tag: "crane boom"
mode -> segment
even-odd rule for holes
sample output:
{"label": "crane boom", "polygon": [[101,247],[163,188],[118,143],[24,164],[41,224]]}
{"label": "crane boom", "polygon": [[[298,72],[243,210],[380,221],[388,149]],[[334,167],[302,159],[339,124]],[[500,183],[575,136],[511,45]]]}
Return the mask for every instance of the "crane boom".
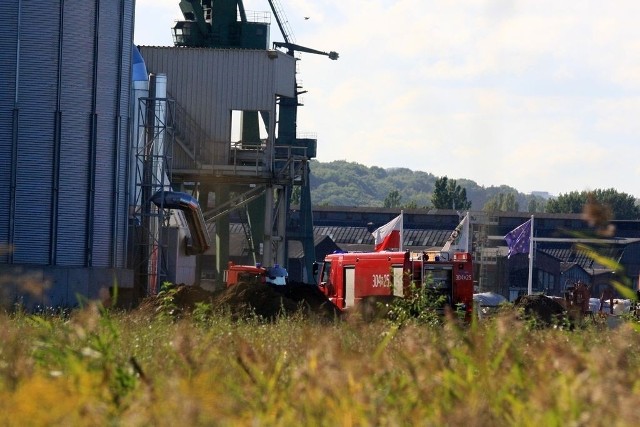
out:
{"label": "crane boom", "polygon": [[331,60],[338,60],[339,54],[334,51],[326,52],[310,48],[302,46],[297,44],[285,42],[273,42],[273,47],[279,47],[288,49],[288,54],[293,56],[294,51],[317,54],[322,55],[328,56]]}
{"label": "crane boom", "polygon": [[283,10],[277,0],[269,0],[269,4],[281,33],[286,43],[294,42],[293,35],[291,30],[288,26],[288,22],[285,20],[283,20],[284,14]]}

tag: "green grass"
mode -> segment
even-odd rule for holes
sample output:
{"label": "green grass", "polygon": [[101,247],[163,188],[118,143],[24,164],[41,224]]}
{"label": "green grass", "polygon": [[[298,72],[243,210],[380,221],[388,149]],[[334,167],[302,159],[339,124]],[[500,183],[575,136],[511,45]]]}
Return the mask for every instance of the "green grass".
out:
{"label": "green grass", "polygon": [[400,327],[384,322],[371,323],[343,322],[325,326],[296,317],[265,324],[256,318],[238,322],[223,314],[209,313],[179,320],[151,313],[113,313],[90,306],[65,319],[21,314],[0,316],[0,415],[1,425],[319,425],[511,425],[524,426],[636,425],[640,424],[640,334],[630,321],[613,330],[589,327],[571,332],[557,329],[533,330],[508,313],[478,324],[462,326],[452,322],[436,327],[411,323]]}

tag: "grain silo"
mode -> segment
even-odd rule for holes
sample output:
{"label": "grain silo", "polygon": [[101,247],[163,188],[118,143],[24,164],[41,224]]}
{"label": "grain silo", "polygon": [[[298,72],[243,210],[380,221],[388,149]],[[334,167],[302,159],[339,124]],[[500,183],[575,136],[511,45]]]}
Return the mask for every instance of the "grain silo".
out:
{"label": "grain silo", "polygon": [[78,295],[90,298],[101,297],[115,282],[124,287],[132,286],[133,274],[126,267],[129,105],[134,8],[134,0],[13,0],[0,2],[0,201],[0,298],[3,304],[21,302],[29,309],[38,304],[49,306],[74,306],[78,301]]}

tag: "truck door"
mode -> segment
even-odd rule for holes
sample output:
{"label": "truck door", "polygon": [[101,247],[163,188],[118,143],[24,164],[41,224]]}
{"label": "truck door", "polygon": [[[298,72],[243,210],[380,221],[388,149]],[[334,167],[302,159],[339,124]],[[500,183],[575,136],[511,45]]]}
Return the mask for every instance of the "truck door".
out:
{"label": "truck door", "polygon": [[404,286],[403,282],[404,272],[403,266],[393,266],[393,295],[401,297],[403,296],[403,290]]}
{"label": "truck door", "polygon": [[335,273],[332,269],[332,265],[331,261],[324,261],[321,265],[321,270],[315,272],[318,274],[317,283],[320,289],[331,301],[337,305],[339,305],[339,295],[337,295],[337,290],[333,282],[332,278],[336,279],[335,278]]}
{"label": "truck door", "polygon": [[344,268],[344,300],[345,304],[344,308],[348,308],[354,306],[355,302],[355,267],[352,266]]}

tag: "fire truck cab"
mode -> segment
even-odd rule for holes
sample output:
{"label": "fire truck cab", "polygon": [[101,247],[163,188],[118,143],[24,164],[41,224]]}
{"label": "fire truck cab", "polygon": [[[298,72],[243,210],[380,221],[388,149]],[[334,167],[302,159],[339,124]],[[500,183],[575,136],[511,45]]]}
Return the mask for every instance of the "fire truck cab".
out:
{"label": "fire truck cab", "polygon": [[467,312],[471,314],[473,299],[473,270],[471,254],[464,252],[449,253],[436,251],[426,252],[402,252],[383,251],[379,252],[349,252],[328,254],[318,266],[317,275],[318,286],[337,307],[344,310],[352,307],[364,298],[377,297],[387,298],[404,296],[409,292],[411,281],[418,286],[427,286],[437,290],[445,296],[448,305],[452,307],[463,306]]}

